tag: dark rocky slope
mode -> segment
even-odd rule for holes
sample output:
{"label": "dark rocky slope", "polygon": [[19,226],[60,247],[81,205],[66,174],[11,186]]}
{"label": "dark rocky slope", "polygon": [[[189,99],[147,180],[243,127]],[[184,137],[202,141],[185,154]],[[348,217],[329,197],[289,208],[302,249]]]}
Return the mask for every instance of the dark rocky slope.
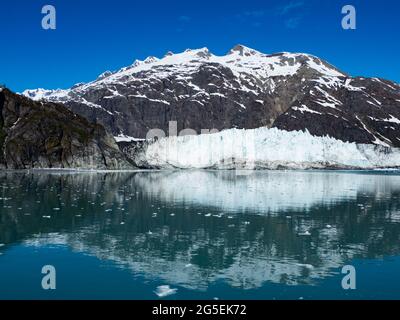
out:
{"label": "dark rocky slope", "polygon": [[91,123],[82,117],[73,113],[62,105],[51,103],[35,102],[25,97],[13,93],[7,89],[0,89],[0,168],[5,169],[57,168],[106,169],[127,168],[131,167],[117,146],[113,137],[100,125]]}

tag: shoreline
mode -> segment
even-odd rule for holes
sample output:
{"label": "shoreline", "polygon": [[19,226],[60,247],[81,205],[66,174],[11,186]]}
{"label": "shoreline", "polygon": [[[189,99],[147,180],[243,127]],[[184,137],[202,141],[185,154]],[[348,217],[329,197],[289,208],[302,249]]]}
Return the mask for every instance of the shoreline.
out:
{"label": "shoreline", "polygon": [[37,168],[33,169],[9,169],[1,170],[0,172],[7,173],[74,173],[78,174],[83,173],[94,173],[92,174],[101,173],[144,173],[163,172],[167,173],[176,172],[191,172],[195,171],[206,172],[235,172],[239,175],[248,175],[259,172],[318,172],[341,173],[350,173],[354,172],[365,173],[396,173],[400,174],[400,168],[372,168],[368,169],[352,168],[330,168],[322,169],[324,168],[296,169],[223,169],[201,168],[197,168],[181,169],[177,168],[163,169],[118,169],[114,170],[100,169],[91,169],[69,168]]}

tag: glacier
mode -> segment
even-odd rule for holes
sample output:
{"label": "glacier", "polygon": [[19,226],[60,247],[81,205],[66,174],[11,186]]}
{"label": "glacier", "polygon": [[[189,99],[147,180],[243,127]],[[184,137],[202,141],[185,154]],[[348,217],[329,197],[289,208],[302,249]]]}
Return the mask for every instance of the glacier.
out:
{"label": "glacier", "polygon": [[313,136],[307,131],[286,131],[274,128],[263,127],[256,129],[231,129],[216,133],[193,136],[176,136],[148,141],[139,150],[135,147],[129,154],[129,150],[123,150],[139,167],[157,169],[224,169],[229,170],[236,169],[240,170],[273,169],[361,169],[365,170],[385,168],[400,168],[400,149],[379,145],[345,142],[327,136],[321,137]]}

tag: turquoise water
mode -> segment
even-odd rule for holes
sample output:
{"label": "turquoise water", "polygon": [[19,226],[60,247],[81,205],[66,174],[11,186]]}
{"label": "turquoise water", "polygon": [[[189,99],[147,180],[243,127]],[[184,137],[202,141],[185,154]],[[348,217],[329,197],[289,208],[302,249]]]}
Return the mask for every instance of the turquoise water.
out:
{"label": "turquoise water", "polygon": [[[0,174],[0,299],[271,299],[400,299],[400,176],[394,172],[342,172],[326,171],[293,172],[177,171],[171,172],[82,173],[54,172],[9,172]],[[357,271],[357,290],[347,291],[342,289],[342,267],[351,264]],[[45,264],[56,267],[56,290],[43,291],[41,269]],[[171,295],[159,296],[160,286],[169,286]]]}

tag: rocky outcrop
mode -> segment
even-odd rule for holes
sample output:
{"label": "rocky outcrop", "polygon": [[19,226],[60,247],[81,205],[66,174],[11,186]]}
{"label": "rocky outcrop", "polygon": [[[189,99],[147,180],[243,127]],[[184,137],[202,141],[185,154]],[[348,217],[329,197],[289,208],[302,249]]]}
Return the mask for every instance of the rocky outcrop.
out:
{"label": "rocky outcrop", "polygon": [[13,93],[6,89],[0,89],[0,168],[5,169],[57,168],[104,169],[126,169],[132,167],[120,151],[113,137],[100,124],[92,124],[84,118],[75,114],[63,106],[53,103],[35,102],[25,97]]}
{"label": "rocky outcrop", "polygon": [[307,130],[315,136],[329,136],[343,141],[400,147],[400,86],[395,83],[379,79],[353,78],[317,57],[307,54],[280,53],[269,55],[240,45],[235,47],[225,56],[215,56],[205,48],[176,54],[169,53],[162,60],[152,57],[112,73],[107,72],[91,83],[77,85],[68,90],[28,90],[23,93],[33,99],[60,102],[92,121],[96,120],[117,136],[121,134],[137,138],[145,138],[149,130],[157,128],[168,134],[169,121],[177,121],[178,131],[188,128],[200,133],[202,129],[213,129],[222,130],[234,128],[252,129],[266,126],[290,131]]}

